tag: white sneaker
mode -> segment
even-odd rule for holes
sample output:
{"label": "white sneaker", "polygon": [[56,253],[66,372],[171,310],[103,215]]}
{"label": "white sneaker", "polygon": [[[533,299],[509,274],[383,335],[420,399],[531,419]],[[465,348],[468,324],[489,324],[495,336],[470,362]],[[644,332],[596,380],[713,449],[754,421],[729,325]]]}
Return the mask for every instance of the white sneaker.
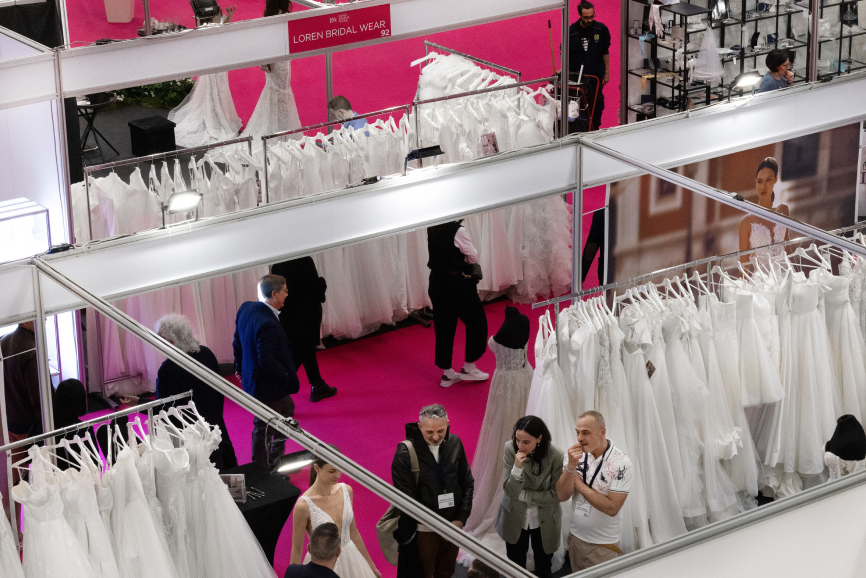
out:
{"label": "white sneaker", "polygon": [[440,386],[444,388],[450,387],[453,384],[463,380],[464,378],[463,374],[454,372],[456,373],[450,378],[443,374],[440,382]]}
{"label": "white sneaker", "polygon": [[462,380],[473,381],[485,381],[489,378],[489,374],[481,371],[477,368],[468,371],[464,368],[457,374]]}

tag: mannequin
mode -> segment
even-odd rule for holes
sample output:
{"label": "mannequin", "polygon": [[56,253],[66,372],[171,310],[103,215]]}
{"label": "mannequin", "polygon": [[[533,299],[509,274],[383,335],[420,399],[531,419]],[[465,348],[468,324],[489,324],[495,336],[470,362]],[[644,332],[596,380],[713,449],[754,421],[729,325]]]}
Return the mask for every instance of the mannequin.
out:
{"label": "mannequin", "polygon": [[[502,449],[513,434],[513,426],[525,413],[534,370],[526,359],[526,349],[530,334],[530,323],[528,317],[522,314],[514,307],[506,306],[505,319],[497,333],[488,340],[488,345],[496,356],[496,367],[488,394],[486,409],[472,466],[472,470],[475,477],[475,489],[472,512],[463,529],[502,555],[506,554],[505,544],[497,534],[494,525],[504,491],[502,480]],[[463,551],[458,559],[463,565],[469,565],[474,557]]]}
{"label": "mannequin", "polygon": [[505,313],[505,320],[500,328],[493,338],[499,344],[512,349],[520,349],[526,347],[530,334],[530,322],[527,316],[521,314],[517,308],[510,306],[506,306]]}
{"label": "mannequin", "polygon": [[832,437],[825,445],[824,461],[829,470],[831,481],[853,473],[866,470],[866,433],[854,415],[844,415],[837,419],[837,426]]}

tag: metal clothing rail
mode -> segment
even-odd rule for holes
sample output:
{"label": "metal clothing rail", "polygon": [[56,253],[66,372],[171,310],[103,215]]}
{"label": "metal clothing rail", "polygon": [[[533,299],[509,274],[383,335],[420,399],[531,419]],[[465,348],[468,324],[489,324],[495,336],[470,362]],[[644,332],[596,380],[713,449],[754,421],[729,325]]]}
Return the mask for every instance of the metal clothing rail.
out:
{"label": "metal clothing rail", "polygon": [[99,297],[69,279],[38,257],[32,260],[32,264],[42,273],[84,301],[120,326],[150,345],[189,372],[287,437],[339,469],[385,500],[426,525],[446,539],[471,553],[502,574],[510,577],[533,578],[525,569],[502,557],[471,535],[460,530],[434,512],[395,488],[328,445],[300,428],[296,420],[284,417],[263,403],[231,384],[160,337],[140,323]]}
{"label": "metal clothing rail", "polygon": [[[533,309],[554,305],[566,301],[576,300],[588,295],[592,295],[621,287],[634,285],[658,276],[714,262],[719,262],[775,247],[784,247],[809,241],[814,239],[808,236],[740,251],[700,259],[651,272],[627,279],[588,289],[532,304]],[[866,221],[862,221],[857,224],[833,230],[827,233],[839,235],[866,228]]]}
{"label": "metal clothing rail", "polygon": [[89,237],[88,241],[93,241],[92,217],[90,207],[89,175],[97,171],[112,169],[121,166],[125,166],[144,163],[166,158],[170,156],[180,155],[185,153],[192,154],[225,146],[246,142],[248,146],[248,151],[252,157],[252,136],[249,136],[196,147],[187,148],[164,152],[146,156],[116,161],[85,167],[83,171],[87,206]]}
{"label": "metal clothing rail", "polygon": [[85,175],[98,171],[134,164],[138,164],[164,158],[175,155],[190,153],[190,154],[234,144],[246,142],[251,144],[253,137],[247,136],[195,147],[178,149],[141,157],[138,157],[110,162],[98,165],[86,166],[83,171]]}
{"label": "metal clothing rail", "polygon": [[[504,90],[519,88],[529,85],[555,81],[557,76],[543,78],[482,89],[451,95],[418,101],[368,113],[357,114],[355,118],[367,118],[405,109],[407,117],[414,112],[415,120],[416,146],[420,146],[418,125],[419,119],[417,112],[418,106]],[[305,132],[338,124],[342,124],[346,120],[333,120],[300,128],[261,136],[264,155],[264,193],[265,203],[269,203],[268,152],[267,141],[271,139]]]}
{"label": "metal clothing rail", "polygon": [[34,444],[50,438],[61,436],[102,423],[107,421],[111,421],[124,416],[149,410],[155,407],[191,397],[193,392],[191,390],[166,398],[160,399],[142,404],[123,410],[109,414],[76,424],[55,430],[15,442],[10,443],[0,447],[0,452],[5,451],[10,451],[22,447]]}
{"label": "metal clothing rail", "polygon": [[469,60],[488,67],[503,71],[516,76],[518,82],[520,82],[521,75],[520,71],[499,65],[493,63],[444,46],[425,40],[425,56],[428,56],[430,47],[463,57]]}

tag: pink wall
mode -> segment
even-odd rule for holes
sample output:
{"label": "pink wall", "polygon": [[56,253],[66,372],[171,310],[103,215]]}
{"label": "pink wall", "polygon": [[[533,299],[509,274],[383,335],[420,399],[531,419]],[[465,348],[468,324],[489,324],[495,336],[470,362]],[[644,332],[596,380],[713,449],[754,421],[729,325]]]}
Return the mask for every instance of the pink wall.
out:
{"label": "pink wall", "polygon": [[[340,52],[333,55],[334,93],[347,96],[357,112],[371,111],[410,102],[414,95],[420,68],[410,68],[408,63],[424,55],[423,37]],[[427,40],[521,71],[525,81],[552,74],[548,24],[551,20],[556,64],[559,68],[560,11],[552,11],[428,36]],[[70,36],[73,42],[90,42],[102,38],[133,38],[143,21],[143,5],[137,1],[133,21],[127,24],[106,23],[103,2],[91,0],[67,0]],[[295,60],[292,65],[294,91],[302,124],[314,124],[326,120],[325,62],[323,56]],[[615,125],[619,79],[619,3],[610,0],[596,2],[598,19],[611,29],[611,79],[605,91],[608,104],[602,123],[603,128]],[[231,71],[230,84],[238,113],[245,122],[251,116],[264,82],[264,73],[257,67]],[[151,15],[159,20],[174,20],[191,28],[194,24],[189,3],[183,0],[151,0]],[[234,20],[257,18],[263,13],[264,1],[238,2]],[[576,17],[577,0],[571,0],[572,22]],[[225,0],[220,3],[225,7],[233,3]]]}

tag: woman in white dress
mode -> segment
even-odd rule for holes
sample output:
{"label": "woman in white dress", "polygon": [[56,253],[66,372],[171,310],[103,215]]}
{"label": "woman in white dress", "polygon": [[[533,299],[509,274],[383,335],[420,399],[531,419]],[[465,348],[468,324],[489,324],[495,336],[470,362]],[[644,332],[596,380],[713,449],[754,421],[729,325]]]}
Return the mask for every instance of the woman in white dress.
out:
{"label": "woman in white dress", "polygon": [[376,568],[357,529],[352,508],[353,493],[352,488],[339,482],[341,472],[333,466],[320,459],[316,459],[311,467],[310,486],[297,503],[292,514],[293,525],[291,559],[291,564],[307,563],[311,557],[309,553],[302,559],[305,533],[311,533],[314,528],[328,522],[335,523],[340,530],[341,542],[341,552],[333,569],[340,578],[381,578],[381,574]]}
{"label": "woman in white dress", "polygon": [[[282,61],[277,63],[261,65],[261,69],[266,73],[266,82],[254,111],[241,136],[252,136],[257,139],[264,135],[301,128],[301,124],[291,86],[291,70],[289,61]],[[291,12],[291,5],[289,0],[267,0],[264,17],[273,16]]]}
{"label": "woman in white dress", "polygon": [[[750,214],[741,219],[739,227],[739,250],[741,251],[789,240],[789,234],[787,228]],[[776,160],[772,157],[767,157],[759,164],[756,176],[756,182],[757,204],[785,216],[789,216],[789,207],[785,204],[780,204],[774,207],[775,194],[773,189],[778,179],[779,166]],[[769,256],[780,254],[783,249],[777,248],[773,250],[765,250],[758,256],[763,263],[768,263]],[[741,262],[748,263],[750,259],[749,255],[742,255]]]}

